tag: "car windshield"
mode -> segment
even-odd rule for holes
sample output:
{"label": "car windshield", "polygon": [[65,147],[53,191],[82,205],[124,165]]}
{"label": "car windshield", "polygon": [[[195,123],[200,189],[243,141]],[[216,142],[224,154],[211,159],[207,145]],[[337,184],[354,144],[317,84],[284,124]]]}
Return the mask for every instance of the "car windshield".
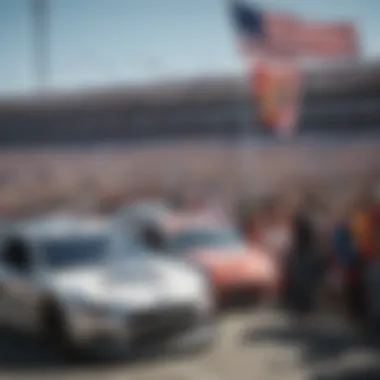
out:
{"label": "car windshield", "polygon": [[122,258],[123,257],[128,257],[139,256],[148,253],[149,249],[142,243],[137,239],[137,237],[131,234],[124,234],[126,235],[121,235],[121,239],[119,242],[119,250]]}
{"label": "car windshield", "polygon": [[177,234],[170,239],[169,240],[169,250],[172,251],[185,252],[190,250],[217,247],[228,247],[237,245],[241,245],[242,240],[237,231],[231,228],[221,228],[219,229],[203,229],[191,230]]}
{"label": "car windshield", "polygon": [[42,249],[44,253],[44,258],[47,266],[57,269],[85,265],[95,265],[103,262],[106,258],[110,250],[110,240],[108,236],[104,235],[95,235],[91,236],[71,237],[48,239],[42,243]]}

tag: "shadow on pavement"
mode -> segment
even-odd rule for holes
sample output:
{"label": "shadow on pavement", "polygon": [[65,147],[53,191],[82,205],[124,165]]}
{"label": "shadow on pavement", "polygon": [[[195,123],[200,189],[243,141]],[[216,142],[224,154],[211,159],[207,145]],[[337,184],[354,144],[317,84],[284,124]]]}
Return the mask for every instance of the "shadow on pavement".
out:
{"label": "shadow on pavement", "polygon": [[[380,379],[380,361],[373,361],[376,356],[379,360],[380,346],[380,337],[378,333],[353,328],[336,320],[314,318],[314,320],[298,325],[289,323],[269,327],[265,329],[250,329],[243,335],[243,344],[248,345],[256,345],[263,343],[297,347],[300,351],[301,364],[308,368],[313,368],[312,380],[343,380]],[[343,368],[336,369],[325,372],[329,365],[336,365],[341,364]],[[372,358],[364,363],[355,357],[364,356]],[[323,368],[323,376],[320,371],[314,368]],[[345,368],[353,365],[354,368]]]}
{"label": "shadow on pavement", "polygon": [[163,361],[176,358],[180,359],[182,355],[187,353],[177,353],[157,347],[151,347],[135,351],[133,354],[105,356],[94,356],[75,362],[70,362],[66,360],[56,352],[50,350],[40,342],[35,339],[10,331],[0,330],[0,374],[6,373],[10,375],[52,373],[67,374],[87,372],[96,372],[99,376],[99,371],[116,370],[118,365],[124,368],[126,366],[130,369],[142,366],[153,364],[158,360]]}
{"label": "shadow on pavement", "polygon": [[323,375],[319,375],[313,376],[312,380],[380,380],[380,365],[376,366],[367,367],[359,369],[350,369],[336,372],[338,373]]}

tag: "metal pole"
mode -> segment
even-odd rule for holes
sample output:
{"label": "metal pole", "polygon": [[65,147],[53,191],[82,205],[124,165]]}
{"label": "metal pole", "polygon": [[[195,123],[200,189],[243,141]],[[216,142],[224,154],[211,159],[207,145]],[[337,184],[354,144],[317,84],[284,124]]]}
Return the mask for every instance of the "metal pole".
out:
{"label": "metal pole", "polygon": [[[251,156],[250,152],[251,146],[251,129],[253,128],[252,124],[251,113],[248,113],[246,109],[239,114],[239,132],[238,140],[239,138],[238,150],[239,148],[238,157],[238,164],[239,180],[238,178],[239,185],[244,191],[246,186],[249,186],[249,178],[247,178],[251,173],[247,170]],[[248,95],[251,99],[251,90],[249,87],[251,85],[250,78],[250,72],[255,65],[255,61],[254,57],[244,57],[245,71],[246,83],[248,83],[248,87],[244,86],[244,98]],[[237,0],[225,0],[227,12],[229,12]],[[239,44],[238,38],[235,37],[235,41]]]}
{"label": "metal pole", "polygon": [[[241,151],[240,162],[242,179],[241,180],[241,185],[244,187],[251,185],[250,179],[251,171],[247,168],[249,168],[249,163],[251,159],[251,134],[253,126],[251,117],[252,113],[245,108],[241,119],[241,133],[240,131],[241,139],[240,147]],[[247,80],[248,84],[248,88],[245,88],[245,95],[252,99],[251,89],[249,86],[251,86],[250,79],[250,75],[248,74],[245,76],[249,79]],[[252,70],[251,66],[248,70]]]}
{"label": "metal pole", "polygon": [[37,91],[43,92],[45,91],[48,83],[50,65],[49,32],[49,13],[48,0],[31,0],[32,32],[34,65],[34,69]]}

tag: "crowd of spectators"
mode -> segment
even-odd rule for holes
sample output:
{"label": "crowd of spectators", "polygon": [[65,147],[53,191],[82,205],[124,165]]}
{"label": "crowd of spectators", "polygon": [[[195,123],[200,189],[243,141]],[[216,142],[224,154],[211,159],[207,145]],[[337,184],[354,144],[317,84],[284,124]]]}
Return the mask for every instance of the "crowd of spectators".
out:
{"label": "crowd of spectators", "polygon": [[282,301],[294,311],[298,311],[297,315],[303,316],[321,306],[321,293],[325,297],[324,302],[330,297],[335,305],[339,304],[344,312],[356,321],[365,321],[378,325],[380,320],[380,189],[372,186],[338,205],[330,204],[307,192],[289,202],[276,197],[241,205],[240,214],[241,228],[253,245],[258,244],[277,256],[283,268],[283,284]]}
{"label": "crowd of spectators", "polygon": [[190,184],[173,190],[149,186],[130,188],[103,188],[95,179],[85,179],[74,193],[65,193],[51,182],[48,174],[39,178],[40,186],[35,189],[25,189],[17,193],[2,184],[0,204],[2,218],[17,218],[58,209],[74,208],[86,212],[105,214],[111,213],[124,203],[148,197],[163,198],[176,207],[190,205],[200,208],[205,202],[215,211],[227,212],[250,242],[261,246],[276,257],[283,269],[283,302],[301,315],[316,308],[321,290],[328,288],[330,292],[336,295],[349,315],[357,320],[380,321],[380,215],[380,189],[375,183],[344,201],[337,202],[322,198],[318,191],[305,190],[262,197],[251,197],[243,200],[237,195],[228,197],[226,193],[222,194],[217,186],[206,186],[194,188]]}

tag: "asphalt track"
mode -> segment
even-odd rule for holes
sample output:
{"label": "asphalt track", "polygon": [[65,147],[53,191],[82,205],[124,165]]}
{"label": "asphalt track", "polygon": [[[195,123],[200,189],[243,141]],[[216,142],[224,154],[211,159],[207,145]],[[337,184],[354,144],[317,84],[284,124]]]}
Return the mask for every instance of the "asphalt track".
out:
{"label": "asphalt track", "polygon": [[290,317],[281,312],[264,310],[230,314],[223,317],[219,323],[220,338],[212,349],[204,353],[180,356],[170,353],[148,353],[138,360],[129,361],[117,360],[96,361],[80,365],[68,365],[30,339],[5,331],[0,333],[0,380],[11,379],[42,379],[121,380],[271,380],[297,380],[301,379],[322,380],[380,379],[379,344],[374,334],[348,325],[338,318],[330,316],[317,316],[298,327]]}

